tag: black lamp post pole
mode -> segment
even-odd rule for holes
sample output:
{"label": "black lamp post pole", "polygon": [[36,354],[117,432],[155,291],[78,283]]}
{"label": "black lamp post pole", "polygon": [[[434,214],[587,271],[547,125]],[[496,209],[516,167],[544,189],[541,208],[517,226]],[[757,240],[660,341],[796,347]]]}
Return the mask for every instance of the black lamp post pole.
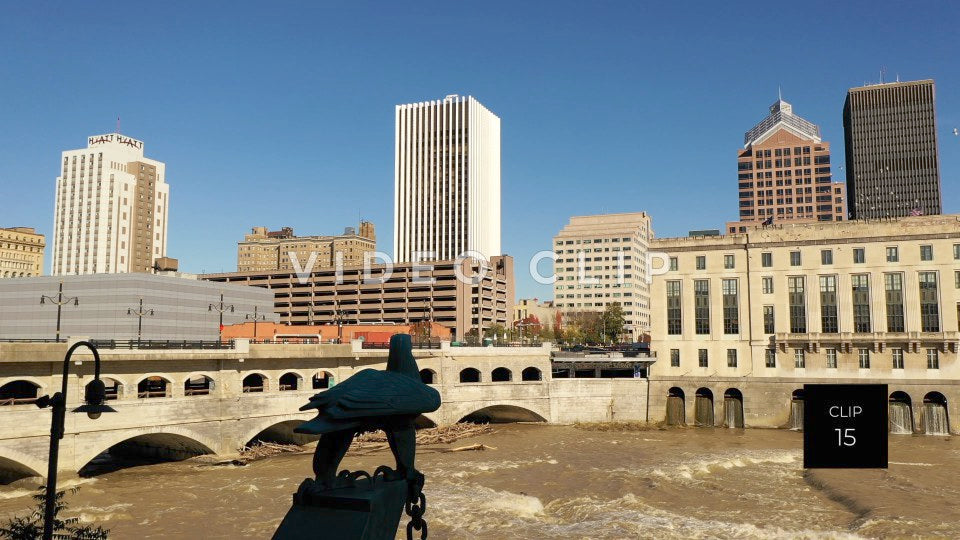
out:
{"label": "black lamp post pole", "polygon": [[73,344],[68,350],[64,359],[61,391],[51,397],[44,396],[36,401],[39,408],[52,407],[52,414],[45,502],[43,540],[52,540],[54,525],[59,449],[59,441],[64,435],[70,359],[75,350],[80,347],[86,347],[92,352],[95,364],[94,381],[88,384],[85,393],[85,401],[87,405],[78,408],[77,412],[87,412],[91,419],[99,418],[101,412],[109,412],[113,410],[103,405],[105,398],[105,386],[100,377],[100,358],[96,347],[88,341],[80,341]]}
{"label": "black lamp post pole", "polygon": [[248,320],[252,318],[254,325],[254,339],[258,338],[257,337],[257,324],[259,320],[265,320],[265,315],[258,315],[258,306],[255,306],[253,315],[248,314],[244,317]]}
{"label": "black lamp post pole", "polygon": [[72,302],[74,306],[78,305],[78,297],[70,297],[64,298],[63,293],[63,281],[61,280],[59,284],[57,296],[42,295],[40,302],[42,306],[47,300],[57,306],[56,335],[56,341],[60,342],[61,324],[61,318],[62,306],[66,305]]}
{"label": "black lamp post pole", "polygon": [[138,327],[137,340],[138,348],[141,342],[142,330],[142,320],[145,315],[154,316],[154,309],[143,309],[143,300],[141,297],[139,300],[139,307],[135,309],[133,308],[128,308],[128,315],[136,315],[138,318]]}
{"label": "black lamp post pole", "polygon": [[219,314],[219,326],[218,328],[219,336],[218,340],[222,343],[223,315],[226,311],[234,312],[234,305],[224,305],[224,295],[221,291],[219,305],[211,303],[208,308],[209,311],[217,311]]}

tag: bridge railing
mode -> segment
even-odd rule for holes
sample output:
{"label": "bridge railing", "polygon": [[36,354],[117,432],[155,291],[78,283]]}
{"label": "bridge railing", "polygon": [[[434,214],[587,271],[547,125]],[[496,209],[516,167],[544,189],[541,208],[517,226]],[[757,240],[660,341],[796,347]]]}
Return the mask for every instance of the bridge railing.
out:
{"label": "bridge railing", "polygon": [[[412,345],[414,349],[440,349],[442,344],[438,341],[423,341],[421,342],[414,342]],[[363,341],[362,346],[363,349],[389,349],[390,345],[389,342],[375,342]]]}
{"label": "bridge railing", "polygon": [[165,349],[163,350],[179,349],[183,350],[188,349],[192,350],[197,349],[215,350],[234,349],[234,341],[178,340],[90,340],[96,347],[102,349]]}
{"label": "bridge railing", "polygon": [[0,399],[0,406],[8,406],[26,404],[31,404],[37,401],[37,397],[32,397],[30,398],[10,398]]}

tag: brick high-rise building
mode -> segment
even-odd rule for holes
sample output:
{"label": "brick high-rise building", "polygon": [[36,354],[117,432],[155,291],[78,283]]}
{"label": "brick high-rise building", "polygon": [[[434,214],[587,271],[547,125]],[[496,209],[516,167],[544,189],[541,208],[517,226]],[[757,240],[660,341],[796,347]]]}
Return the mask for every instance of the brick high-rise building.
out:
{"label": "brick high-rise building", "polygon": [[740,221],[727,223],[727,233],[744,232],[747,228],[769,222],[844,221],[846,213],[844,184],[832,181],[830,159],[830,143],[822,141],[819,127],[793,113],[791,104],[779,99],[770,108],[770,114],[745,134],[743,149],[738,152],[739,210]]}
{"label": "brick high-rise building", "polygon": [[846,172],[849,189],[848,204],[851,218],[881,218],[923,214],[940,214],[942,210],[936,127],[934,80],[927,80],[870,85],[849,89],[843,111],[846,148]]}
{"label": "brick high-rise building", "polygon": [[88,148],[62,152],[61,175],[57,177],[52,262],[52,275],[79,275],[100,273],[151,272],[156,259],[166,256],[169,187],[165,182],[165,163],[144,157],[144,142],[116,133],[88,137]]}

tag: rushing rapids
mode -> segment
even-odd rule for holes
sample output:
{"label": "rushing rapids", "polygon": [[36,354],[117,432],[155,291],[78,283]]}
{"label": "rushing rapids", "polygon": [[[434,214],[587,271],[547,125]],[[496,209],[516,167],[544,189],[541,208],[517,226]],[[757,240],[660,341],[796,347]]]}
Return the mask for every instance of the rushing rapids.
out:
{"label": "rushing rapids", "polygon": [[[454,442],[422,445],[417,462],[427,476],[428,519],[431,538],[850,538],[918,536],[953,536],[960,527],[959,486],[944,480],[960,473],[960,443],[955,437],[905,436],[891,438],[889,470],[802,470],[802,434],[786,430],[678,428],[625,431],[586,430],[571,426],[498,425],[492,431]],[[153,464],[102,462],[98,475],[67,482],[82,488],[68,498],[71,515],[109,527],[114,538],[197,538],[200,530],[204,538],[268,538],[280,521],[300,480],[310,472],[310,454],[282,454],[247,463],[215,466],[198,460]],[[0,519],[23,513],[32,504],[30,480],[0,487]],[[343,467],[365,469],[390,457],[382,448],[348,454]],[[444,450],[481,444],[487,450],[450,452]],[[739,420],[731,411],[728,424]]]}

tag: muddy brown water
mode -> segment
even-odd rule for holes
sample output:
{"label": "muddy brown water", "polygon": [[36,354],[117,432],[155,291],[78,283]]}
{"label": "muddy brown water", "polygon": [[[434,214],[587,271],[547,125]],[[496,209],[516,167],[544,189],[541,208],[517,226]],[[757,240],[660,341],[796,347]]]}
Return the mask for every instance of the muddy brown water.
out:
{"label": "muddy brown water", "polygon": [[[628,432],[585,431],[571,426],[500,425],[496,431],[454,443],[421,448],[417,463],[427,476],[429,538],[481,539],[530,538],[844,538],[957,537],[960,533],[960,483],[960,442],[955,438],[928,436],[891,436],[889,470],[802,470],[801,433],[782,430],[745,430],[693,428]],[[275,456],[243,466],[209,467],[190,461],[134,466],[68,482],[82,486],[78,493],[69,497],[71,515],[111,528],[111,538],[269,538],[289,506],[291,494],[310,469],[309,454]],[[31,503],[27,481],[0,487],[0,519],[25,512]],[[369,456],[347,456],[344,467],[372,469],[390,456],[381,452]],[[440,453],[441,448],[480,443],[497,448],[482,452]]]}

